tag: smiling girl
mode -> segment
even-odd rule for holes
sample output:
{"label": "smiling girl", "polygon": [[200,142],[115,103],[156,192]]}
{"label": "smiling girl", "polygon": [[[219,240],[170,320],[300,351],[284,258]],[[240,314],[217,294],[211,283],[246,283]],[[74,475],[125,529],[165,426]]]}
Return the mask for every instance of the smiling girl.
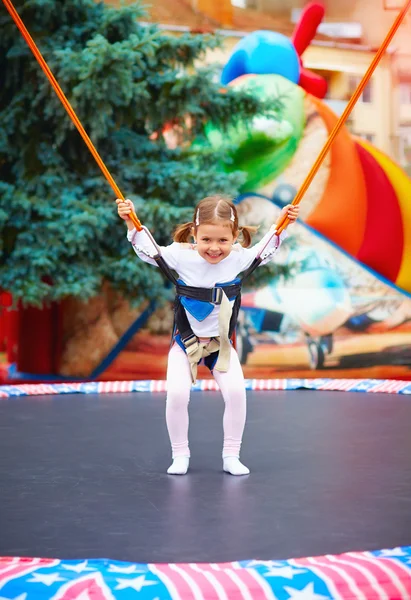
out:
{"label": "smiling girl", "polygon": [[[241,280],[237,276],[270,261],[286,235],[285,231],[277,237],[274,225],[257,245],[250,247],[252,234],[257,228],[239,226],[236,207],[230,199],[220,196],[211,196],[200,201],[194,212],[193,221],[178,226],[174,234],[174,243],[165,247],[158,247],[146,228],[139,232],[135,228],[129,216],[135,208],[130,200],[117,200],[118,214],[126,222],[128,229],[127,237],[139,258],[155,266],[160,266],[169,278],[173,280],[172,270],[177,273],[176,290],[174,341],[168,356],[166,418],[171,445],[173,461],[167,472],[171,474],[182,475],[187,473],[190,456],[188,440],[188,408],[191,386],[196,377],[198,363],[203,360],[212,373],[223,395],[225,406],[223,421],[224,441],[222,454],[224,471],[234,475],[246,475],[250,470],[239,461],[240,450],[246,417],[246,395],[244,378],[238,355],[229,340],[235,328],[241,295]],[[298,217],[298,206],[288,205],[282,209],[281,216],[286,215],[292,224]]]}

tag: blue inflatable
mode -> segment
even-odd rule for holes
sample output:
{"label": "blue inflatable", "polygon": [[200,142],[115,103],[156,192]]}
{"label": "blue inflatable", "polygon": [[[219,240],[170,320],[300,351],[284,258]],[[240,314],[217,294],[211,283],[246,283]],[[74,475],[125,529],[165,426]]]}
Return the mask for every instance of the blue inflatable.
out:
{"label": "blue inflatable", "polygon": [[298,84],[300,77],[300,60],[292,41],[284,35],[276,32],[260,30],[252,33],[243,38],[234,48],[233,52],[228,62],[224,67],[221,78],[222,84],[226,85],[238,77],[247,74],[275,74],[280,75],[292,82]]}

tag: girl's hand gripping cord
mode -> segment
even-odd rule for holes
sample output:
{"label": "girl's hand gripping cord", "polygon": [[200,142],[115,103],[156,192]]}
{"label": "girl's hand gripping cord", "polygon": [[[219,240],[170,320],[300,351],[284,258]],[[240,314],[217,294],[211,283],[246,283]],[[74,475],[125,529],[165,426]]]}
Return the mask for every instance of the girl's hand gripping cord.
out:
{"label": "girl's hand gripping cord", "polygon": [[284,206],[281,212],[281,214],[277,222],[277,223],[285,218],[289,219],[290,224],[294,223],[297,219],[299,214],[299,209],[300,209],[299,205],[287,204],[289,205]]}
{"label": "girl's hand gripping cord", "polygon": [[133,203],[131,200],[127,199],[125,201],[121,199],[116,199],[117,208],[119,217],[125,221],[127,225],[129,230],[134,229],[134,225],[132,220],[130,216],[135,211]]}

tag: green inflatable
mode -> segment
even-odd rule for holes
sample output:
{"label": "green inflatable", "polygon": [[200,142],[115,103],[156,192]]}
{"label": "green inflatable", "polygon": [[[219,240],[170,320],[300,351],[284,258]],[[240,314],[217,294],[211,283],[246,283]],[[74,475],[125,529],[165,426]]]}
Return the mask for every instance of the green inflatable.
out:
{"label": "green inflatable", "polygon": [[269,101],[272,106],[272,114],[264,117],[256,117],[249,126],[242,124],[232,127],[226,133],[221,131],[211,124],[207,126],[206,133],[208,140],[214,148],[220,149],[223,145],[227,147],[228,156],[223,166],[224,170],[228,172],[241,170],[247,174],[247,180],[241,190],[243,192],[254,191],[276,178],[286,167],[291,160],[297,148],[305,126],[304,99],[305,93],[303,89],[279,75],[245,75],[235,80],[230,86],[240,89],[245,90],[263,100]]}

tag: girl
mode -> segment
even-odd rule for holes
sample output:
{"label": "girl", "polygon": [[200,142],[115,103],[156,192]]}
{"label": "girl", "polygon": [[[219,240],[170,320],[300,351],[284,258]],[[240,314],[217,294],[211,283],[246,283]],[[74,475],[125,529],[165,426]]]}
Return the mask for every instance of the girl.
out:
{"label": "girl", "polygon": [[[238,355],[230,343],[229,338],[234,328],[240,303],[241,280],[236,277],[259,264],[265,264],[270,261],[286,234],[276,235],[274,225],[259,243],[249,248],[252,234],[257,228],[239,226],[236,207],[230,200],[221,196],[213,196],[202,199],[194,210],[193,221],[178,226],[174,234],[174,244],[159,248],[147,230],[137,232],[129,216],[135,208],[130,200],[117,200],[118,214],[126,222],[128,229],[127,237],[139,258],[162,269],[176,285],[177,292],[175,312],[176,318],[174,342],[168,355],[166,421],[171,443],[173,461],[166,473],[178,475],[186,475],[189,465],[190,454],[188,442],[188,408],[191,386],[196,377],[197,364],[203,359],[212,372],[225,400],[223,424],[224,436],[223,455],[223,470],[233,475],[246,475],[251,471],[240,462],[239,456],[246,416],[246,398],[244,378]],[[288,205],[281,211],[292,223],[298,218],[299,206]],[[179,279],[175,279],[171,270],[177,272]],[[241,235],[240,245],[236,243]]]}

